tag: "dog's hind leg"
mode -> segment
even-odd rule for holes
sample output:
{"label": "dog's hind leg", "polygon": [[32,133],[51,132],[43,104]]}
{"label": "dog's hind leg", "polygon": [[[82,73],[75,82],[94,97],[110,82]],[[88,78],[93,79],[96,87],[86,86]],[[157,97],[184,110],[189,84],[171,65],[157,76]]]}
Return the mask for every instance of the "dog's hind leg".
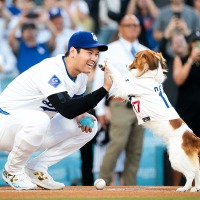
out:
{"label": "dog's hind leg", "polygon": [[192,187],[190,191],[192,192],[196,192],[200,191],[200,170],[198,169],[197,168],[195,175],[195,187]]}
{"label": "dog's hind leg", "polygon": [[185,175],[186,179],[186,183],[185,186],[177,189],[176,191],[181,192],[185,192],[189,190],[192,186],[192,181],[193,181],[195,177],[195,173],[191,172],[185,171],[185,173],[181,172]]}

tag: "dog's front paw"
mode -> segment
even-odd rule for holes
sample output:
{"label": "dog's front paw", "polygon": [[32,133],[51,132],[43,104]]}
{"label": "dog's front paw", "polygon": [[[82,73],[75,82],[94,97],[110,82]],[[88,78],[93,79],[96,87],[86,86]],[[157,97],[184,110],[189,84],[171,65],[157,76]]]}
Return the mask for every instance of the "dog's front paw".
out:
{"label": "dog's front paw", "polygon": [[103,71],[105,70],[105,66],[101,64],[99,64],[99,68]]}
{"label": "dog's front paw", "polygon": [[183,187],[181,188],[179,188],[175,191],[180,192],[186,192],[187,190]]}
{"label": "dog's front paw", "polygon": [[191,192],[199,192],[200,190],[200,188],[192,187],[190,191]]}

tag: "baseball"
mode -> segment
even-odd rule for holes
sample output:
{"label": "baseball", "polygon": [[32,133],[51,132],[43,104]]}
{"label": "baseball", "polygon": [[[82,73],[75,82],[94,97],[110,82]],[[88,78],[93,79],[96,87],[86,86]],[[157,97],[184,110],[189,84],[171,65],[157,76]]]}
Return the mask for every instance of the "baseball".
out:
{"label": "baseball", "polygon": [[96,188],[98,190],[103,190],[105,188],[106,184],[106,183],[103,179],[99,178],[94,182],[95,189]]}
{"label": "baseball", "polygon": [[87,116],[85,117],[80,120],[80,124],[83,126],[87,126],[91,128],[95,127],[94,126],[94,120],[89,116]]}

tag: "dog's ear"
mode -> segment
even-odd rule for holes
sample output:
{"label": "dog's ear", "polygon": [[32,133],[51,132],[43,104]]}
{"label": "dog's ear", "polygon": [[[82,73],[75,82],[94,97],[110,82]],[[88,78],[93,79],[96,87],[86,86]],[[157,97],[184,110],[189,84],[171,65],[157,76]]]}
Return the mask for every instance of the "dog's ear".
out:
{"label": "dog's ear", "polygon": [[155,52],[151,50],[147,50],[143,51],[145,52],[143,56],[143,58],[145,58],[147,64],[148,62],[149,68],[149,70],[153,70],[157,69],[158,65],[157,67],[158,61],[157,57],[155,57]]}
{"label": "dog's ear", "polygon": [[128,67],[129,70],[133,69],[137,69],[141,67],[139,66],[143,66],[142,59],[144,52],[142,51],[138,52],[137,52],[135,56],[135,58],[132,63],[132,65],[131,63]]}
{"label": "dog's ear", "polygon": [[145,51],[141,51],[137,53],[133,62],[132,63],[129,67],[130,71],[132,69],[137,69],[136,76],[137,77],[139,77],[143,75],[149,68],[149,63],[147,61],[147,55],[146,57],[147,52],[144,50]]}
{"label": "dog's ear", "polygon": [[168,72],[166,63],[166,59],[162,56],[162,53],[158,53],[158,51],[155,55],[159,62],[160,62],[163,72]]}
{"label": "dog's ear", "polygon": [[148,72],[149,66],[147,63],[144,63],[143,67],[139,68],[137,68],[137,71],[135,76],[138,77],[142,76],[147,70]]}

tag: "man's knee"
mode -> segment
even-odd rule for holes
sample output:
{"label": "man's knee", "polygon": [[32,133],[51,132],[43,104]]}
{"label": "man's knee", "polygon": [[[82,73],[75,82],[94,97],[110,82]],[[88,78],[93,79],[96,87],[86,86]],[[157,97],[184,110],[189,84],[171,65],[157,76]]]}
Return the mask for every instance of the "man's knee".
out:
{"label": "man's knee", "polygon": [[24,124],[23,129],[24,134],[26,134],[26,138],[30,138],[27,140],[32,140],[33,143],[38,144],[36,143],[41,143],[41,141],[46,134],[50,125],[50,118],[44,113],[34,113],[32,117],[31,115],[31,119],[27,120]]}

